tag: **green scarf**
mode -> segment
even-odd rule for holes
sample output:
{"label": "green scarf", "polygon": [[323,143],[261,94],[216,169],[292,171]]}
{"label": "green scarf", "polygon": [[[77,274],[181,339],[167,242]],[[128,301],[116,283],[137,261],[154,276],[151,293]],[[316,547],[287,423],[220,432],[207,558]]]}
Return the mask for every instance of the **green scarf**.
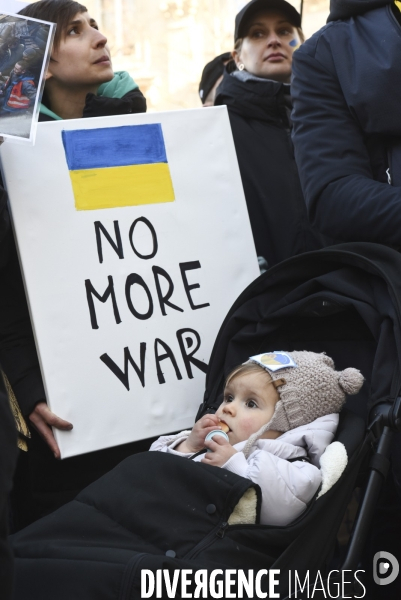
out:
{"label": "green scarf", "polygon": [[[101,84],[97,92],[97,96],[113,98],[121,98],[127,93],[136,89],[139,87],[136,83],[126,71],[119,71],[114,73],[114,78],[109,82]],[[62,120],[62,118],[57,115],[43,104],[41,102],[40,107],[40,113],[44,114],[51,117],[56,120]]]}

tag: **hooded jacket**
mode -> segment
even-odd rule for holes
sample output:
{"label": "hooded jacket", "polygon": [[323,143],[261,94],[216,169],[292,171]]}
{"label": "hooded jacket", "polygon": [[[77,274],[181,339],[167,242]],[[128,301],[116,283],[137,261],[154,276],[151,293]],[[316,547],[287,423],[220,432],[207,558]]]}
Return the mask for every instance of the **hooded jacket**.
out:
{"label": "hooded jacket", "polygon": [[[328,445],[333,441],[339,419],[338,414],[331,414],[319,418],[310,423],[286,432],[275,440],[259,439],[247,460],[242,451],[247,441],[238,443],[233,446],[237,451],[222,467],[259,485],[262,493],[262,501],[260,523],[266,525],[283,526],[290,523],[303,513],[319,488],[321,481],[321,474],[319,468],[319,460]],[[163,436],[153,443],[150,450],[165,452],[190,458],[194,455],[179,452],[173,449],[187,438],[190,432],[186,431],[172,436]],[[193,460],[197,462],[202,461],[203,455],[195,455]],[[310,458],[311,463],[300,459]]]}
{"label": "hooded jacket", "polygon": [[297,254],[322,247],[323,241],[311,228],[308,221],[295,161],[290,136],[291,124],[289,118],[291,109],[290,90],[288,85],[256,77],[244,71],[236,71],[230,74],[226,71],[216,94],[215,105],[227,105],[234,142],[235,146],[257,254],[264,257],[270,266]]}
{"label": "hooded jacket", "polygon": [[397,6],[387,0],[332,0],[329,23],[302,45],[294,54],[292,91],[294,107],[293,116],[293,138],[301,182],[311,221],[321,233],[346,241],[369,241],[401,247],[401,112],[401,64],[399,60],[401,28]]}

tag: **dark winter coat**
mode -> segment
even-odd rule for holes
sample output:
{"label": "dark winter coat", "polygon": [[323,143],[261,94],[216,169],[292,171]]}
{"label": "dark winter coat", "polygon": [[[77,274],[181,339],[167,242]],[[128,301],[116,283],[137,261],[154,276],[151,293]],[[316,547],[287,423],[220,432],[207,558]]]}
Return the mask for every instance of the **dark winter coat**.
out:
{"label": "dark winter coat", "polygon": [[17,436],[16,431],[5,390],[0,379],[0,587],[2,600],[7,600],[11,599],[13,575],[13,567],[12,554],[7,540],[9,517],[9,508],[8,501],[12,485],[12,481],[17,455]]}
{"label": "dark winter coat", "polygon": [[215,104],[227,106],[256,249],[257,255],[265,258],[270,266],[297,254],[322,247],[322,241],[312,230],[308,221],[296,166],[290,134],[291,125],[289,119],[291,104],[289,93],[289,86],[274,81],[257,78],[250,78],[245,81],[238,78],[250,75],[244,72],[226,73],[217,91]]}
{"label": "dark winter coat", "polygon": [[295,153],[310,219],[320,232],[346,241],[371,241],[401,247],[401,77],[401,63],[399,59],[401,44],[401,26],[397,19],[396,7],[387,0],[332,0],[329,23],[301,46],[294,54],[292,91],[294,107],[293,116]]}
{"label": "dark winter coat", "polygon": [[[27,418],[38,402],[45,401],[46,397],[40,370],[18,258],[7,206],[7,194],[0,185],[0,365],[7,375],[23,414]],[[29,442],[29,451],[20,455],[15,483],[14,506],[15,527],[20,528],[73,498],[78,491],[105,473],[133,452],[147,449],[151,443],[147,440],[57,462],[47,446],[31,426],[32,438]],[[146,100],[136,85],[121,98],[88,94],[83,116],[88,117],[114,115],[146,111]],[[54,120],[57,116],[44,107],[39,117],[40,121]]]}

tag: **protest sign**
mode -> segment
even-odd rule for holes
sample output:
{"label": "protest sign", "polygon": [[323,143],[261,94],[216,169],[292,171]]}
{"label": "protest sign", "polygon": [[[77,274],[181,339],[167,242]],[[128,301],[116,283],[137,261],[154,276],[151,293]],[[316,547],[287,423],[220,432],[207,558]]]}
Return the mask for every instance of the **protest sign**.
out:
{"label": "protest sign", "polygon": [[53,412],[74,424],[72,432],[55,431],[62,458],[190,427],[203,396],[206,366],[221,323],[238,294],[259,274],[258,266],[226,107],[183,111],[39,123],[35,146],[16,146],[6,142],[1,148],[2,166],[8,192],[48,402]]}

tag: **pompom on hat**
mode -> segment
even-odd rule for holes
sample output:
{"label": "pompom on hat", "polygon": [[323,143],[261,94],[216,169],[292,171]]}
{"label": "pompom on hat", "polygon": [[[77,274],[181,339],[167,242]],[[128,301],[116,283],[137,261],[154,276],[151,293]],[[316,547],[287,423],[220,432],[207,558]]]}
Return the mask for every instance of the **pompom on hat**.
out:
{"label": "pompom on hat", "polygon": [[268,372],[273,381],[277,381],[276,388],[280,398],[276,405],[274,413],[270,421],[249,438],[243,450],[245,457],[249,455],[251,447],[262,436],[265,431],[272,430],[284,432],[309,423],[322,416],[340,412],[347,395],[357,394],[363,385],[364,379],[360,371],[354,368],[347,368],[342,371],[336,371],[333,360],[324,353],[317,353],[306,351],[296,351],[292,352],[273,352],[251,357],[248,362],[258,364]]}

